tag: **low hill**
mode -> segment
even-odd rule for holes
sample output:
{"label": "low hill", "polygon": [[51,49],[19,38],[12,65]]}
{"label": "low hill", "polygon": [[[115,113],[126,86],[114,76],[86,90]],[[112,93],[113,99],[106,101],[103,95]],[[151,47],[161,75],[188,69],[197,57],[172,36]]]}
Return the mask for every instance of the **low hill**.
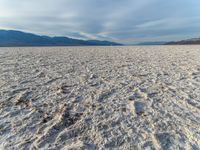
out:
{"label": "low hill", "polygon": [[142,45],[140,46],[145,45],[162,45],[166,43],[167,42],[159,41],[157,42],[144,42],[136,44],[137,45]]}

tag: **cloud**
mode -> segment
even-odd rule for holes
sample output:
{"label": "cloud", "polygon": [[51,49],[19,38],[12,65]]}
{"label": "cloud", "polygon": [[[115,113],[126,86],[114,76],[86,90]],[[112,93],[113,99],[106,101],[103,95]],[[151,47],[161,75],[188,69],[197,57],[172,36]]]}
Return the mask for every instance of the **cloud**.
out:
{"label": "cloud", "polygon": [[179,39],[183,39],[190,36],[199,36],[200,15],[200,1],[194,0],[187,1],[179,0],[170,1],[162,0],[99,0],[97,1],[91,0],[29,0],[0,0],[0,28],[13,29],[31,32],[41,34],[67,36],[76,38],[87,39],[114,40],[113,41],[128,43],[134,43],[142,41],[149,41],[154,40],[158,41]]}

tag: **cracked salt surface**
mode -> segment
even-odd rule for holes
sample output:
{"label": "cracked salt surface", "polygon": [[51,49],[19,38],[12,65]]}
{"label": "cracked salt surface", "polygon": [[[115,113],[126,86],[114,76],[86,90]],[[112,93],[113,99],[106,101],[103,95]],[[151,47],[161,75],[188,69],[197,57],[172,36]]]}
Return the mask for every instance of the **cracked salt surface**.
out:
{"label": "cracked salt surface", "polygon": [[121,149],[190,149],[200,149],[200,46],[157,46],[133,47],[60,47],[0,48],[0,149],[44,149],[110,149],[114,148]]}

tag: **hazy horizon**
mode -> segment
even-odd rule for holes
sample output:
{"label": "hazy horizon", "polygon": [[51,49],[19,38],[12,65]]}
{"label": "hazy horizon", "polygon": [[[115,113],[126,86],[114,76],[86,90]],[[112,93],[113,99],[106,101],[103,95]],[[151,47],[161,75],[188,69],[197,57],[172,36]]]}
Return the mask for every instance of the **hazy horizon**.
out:
{"label": "hazy horizon", "polygon": [[63,36],[80,39],[105,40],[117,42],[124,44],[133,44],[141,42],[156,41],[173,41],[198,37],[200,36],[199,32],[200,18],[199,14],[200,10],[200,1],[193,0],[189,1],[173,0],[175,1],[153,0],[123,0],[125,1],[113,0],[107,1],[103,0],[99,1],[85,0],[79,0],[75,1],[71,0],[59,0],[55,1],[51,0],[45,0],[41,1],[37,0],[31,0],[27,1],[23,0],[0,0],[0,29],[17,30],[43,35],[54,36]]}

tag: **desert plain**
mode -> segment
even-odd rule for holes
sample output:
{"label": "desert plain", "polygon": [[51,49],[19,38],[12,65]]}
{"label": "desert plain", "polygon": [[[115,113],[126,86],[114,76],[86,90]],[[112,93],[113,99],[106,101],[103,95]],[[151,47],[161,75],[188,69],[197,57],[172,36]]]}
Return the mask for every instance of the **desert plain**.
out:
{"label": "desert plain", "polygon": [[88,149],[122,149],[173,150],[177,149],[200,150],[200,46],[189,46],[152,46],[86,47],[14,47],[16,48],[4,47],[0,48],[0,149],[11,150],[30,149],[34,150],[39,149],[45,150]]}

